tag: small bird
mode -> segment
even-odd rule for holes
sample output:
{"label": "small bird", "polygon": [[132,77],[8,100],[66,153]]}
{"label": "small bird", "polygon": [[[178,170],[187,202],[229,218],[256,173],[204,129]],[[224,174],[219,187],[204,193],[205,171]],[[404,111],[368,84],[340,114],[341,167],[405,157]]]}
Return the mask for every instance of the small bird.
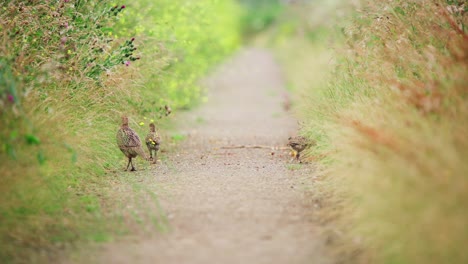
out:
{"label": "small bird", "polygon": [[[153,160],[153,164],[157,162],[157,153],[160,148],[161,140],[161,139],[157,132],[156,132],[154,123],[149,124],[150,130],[145,139],[145,142],[149,151],[150,155],[150,160]],[[154,160],[153,157],[153,150],[154,152]]]}
{"label": "small bird", "polygon": [[128,163],[126,169],[126,171],[131,164],[131,172],[136,170],[133,164],[132,159],[137,157],[138,155],[147,160],[148,160],[146,153],[143,151],[142,144],[139,137],[134,130],[131,129],[128,124],[128,117],[124,116],[122,118],[122,124],[120,128],[117,132],[116,138],[117,140],[117,144],[119,148],[128,159]]}
{"label": "small bird", "polygon": [[305,149],[311,145],[312,144],[308,142],[306,138],[301,136],[296,136],[298,137],[289,137],[288,140],[288,144],[293,150],[294,158],[296,158],[300,163],[300,152],[301,152]]}

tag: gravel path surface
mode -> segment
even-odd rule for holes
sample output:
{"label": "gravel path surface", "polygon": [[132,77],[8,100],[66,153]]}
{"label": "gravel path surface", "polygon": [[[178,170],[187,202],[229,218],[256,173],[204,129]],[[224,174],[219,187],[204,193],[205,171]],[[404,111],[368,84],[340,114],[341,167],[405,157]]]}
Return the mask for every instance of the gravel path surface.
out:
{"label": "gravel path surface", "polygon": [[[188,136],[175,153],[171,153],[167,163],[171,163],[172,169],[163,173],[158,168],[154,169],[154,179],[165,193],[159,197],[162,208],[167,215],[169,230],[163,233],[148,234],[140,238],[105,245],[98,263],[165,263],[169,264],[200,263],[330,263],[324,255],[322,241],[318,240],[317,228],[311,220],[311,209],[304,198],[304,193],[297,173],[288,168],[289,160],[288,150],[284,150],[288,137],[295,134],[297,127],[296,122],[283,108],[285,97],[284,82],[279,68],[269,52],[258,49],[245,49],[219,68],[205,83],[209,87],[208,102],[197,109],[179,117],[178,132]],[[254,148],[224,148],[243,145],[280,146],[284,149]]]}

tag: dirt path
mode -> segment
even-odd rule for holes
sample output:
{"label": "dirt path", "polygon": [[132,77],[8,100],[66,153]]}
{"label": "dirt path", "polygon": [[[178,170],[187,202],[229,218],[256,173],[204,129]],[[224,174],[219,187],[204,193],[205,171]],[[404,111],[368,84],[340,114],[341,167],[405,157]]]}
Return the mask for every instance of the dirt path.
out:
{"label": "dirt path", "polygon": [[179,132],[188,136],[177,152],[171,156],[167,162],[173,165],[173,173],[155,169],[153,178],[166,194],[159,198],[169,222],[170,230],[162,234],[157,234],[105,246],[99,263],[233,263],[329,263],[322,253],[322,243],[317,238],[317,231],[310,219],[310,209],[304,201],[300,181],[288,167],[289,158],[288,151],[265,149],[223,149],[227,145],[252,145],[285,146],[288,137],[296,132],[296,122],[283,110],[284,94],[284,83],[279,69],[268,52],[256,49],[249,49],[241,52],[206,81],[210,90],[207,104],[181,118]]}

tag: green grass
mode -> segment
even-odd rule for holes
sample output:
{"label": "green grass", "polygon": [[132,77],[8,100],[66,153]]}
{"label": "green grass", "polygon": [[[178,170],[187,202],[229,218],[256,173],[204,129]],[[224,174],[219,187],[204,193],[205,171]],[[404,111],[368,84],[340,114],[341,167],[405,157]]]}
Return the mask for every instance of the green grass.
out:
{"label": "green grass", "polygon": [[[56,252],[67,244],[83,241],[101,242],[111,240],[116,235],[145,228],[147,222],[160,229],[164,226],[165,221],[157,204],[156,186],[150,189],[134,181],[134,177],[144,181],[151,178],[148,173],[137,176],[121,173],[126,161],[116,146],[115,135],[122,113],[129,116],[131,125],[141,137],[147,133],[149,122],[154,121],[163,135],[170,122],[166,104],[174,111],[190,108],[202,99],[203,92],[196,82],[212,67],[223,58],[235,50],[239,43],[238,8],[236,2],[207,0],[197,1],[142,0],[116,6],[114,2],[86,0],[29,2],[10,0],[0,7],[0,43],[0,163],[2,174],[0,185],[2,196],[0,203],[0,257],[4,263],[49,262],[57,257]],[[130,210],[121,209],[121,204],[138,205],[143,199],[150,208],[136,207]],[[137,168],[145,169],[145,163],[137,158]],[[41,255],[45,249],[49,254]]]}
{"label": "green grass", "polygon": [[176,142],[185,140],[186,139],[186,135],[178,134],[173,134],[171,137],[172,140]]}

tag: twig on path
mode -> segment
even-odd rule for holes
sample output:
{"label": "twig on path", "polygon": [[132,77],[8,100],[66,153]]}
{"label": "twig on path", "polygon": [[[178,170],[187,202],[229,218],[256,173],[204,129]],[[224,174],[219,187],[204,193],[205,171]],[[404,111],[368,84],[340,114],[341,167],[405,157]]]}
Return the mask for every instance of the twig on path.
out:
{"label": "twig on path", "polygon": [[263,149],[280,150],[286,150],[290,149],[289,147],[277,146],[258,145],[235,145],[231,146],[224,146],[220,148],[223,149],[259,149]]}

